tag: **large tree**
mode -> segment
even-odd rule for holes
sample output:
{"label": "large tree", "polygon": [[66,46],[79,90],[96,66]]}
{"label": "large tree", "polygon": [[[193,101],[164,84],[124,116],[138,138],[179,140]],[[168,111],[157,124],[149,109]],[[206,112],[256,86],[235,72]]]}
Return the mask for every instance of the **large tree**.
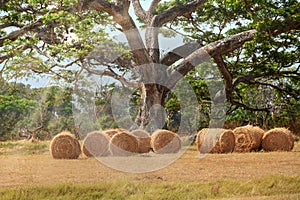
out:
{"label": "large tree", "polygon": [[[225,91],[228,102],[237,106],[258,111],[267,108],[252,108],[241,101],[240,94],[234,92],[242,87],[241,83],[271,86],[284,94],[288,91],[280,87],[274,82],[260,82],[256,79],[272,75],[293,81],[299,81],[299,61],[292,56],[291,61],[278,66],[272,64],[269,68],[277,72],[258,73],[252,74],[250,68],[259,69],[263,72],[268,63],[261,63],[268,55],[263,53],[269,51],[280,52],[272,47],[273,43],[279,42],[284,43],[284,38],[278,41],[276,38],[293,35],[292,40],[288,43],[297,42],[293,50],[295,54],[299,54],[299,41],[294,40],[299,37],[300,22],[299,17],[299,1],[249,1],[239,2],[230,0],[222,1],[193,0],[187,1],[166,1],[153,0],[148,8],[144,9],[139,0],[116,0],[112,1],[98,0],[81,0],[77,2],[70,0],[50,1],[25,0],[21,1],[4,1],[1,5],[0,45],[1,49],[0,61],[3,66],[1,72],[8,72],[5,77],[29,75],[27,70],[39,74],[55,74],[57,78],[69,77],[69,82],[78,81],[79,74],[84,70],[100,76],[109,76],[119,81],[124,85],[136,88],[140,97],[140,105],[136,119],[137,125],[143,128],[149,123],[150,116],[159,122],[164,120],[164,113],[158,105],[164,106],[170,95],[172,89],[181,78],[194,70],[200,61],[212,57],[225,81]],[[172,29],[175,25],[181,31],[190,32],[197,41],[184,44],[173,51],[167,52],[161,52],[159,41],[160,28],[165,27]],[[112,30],[124,33],[129,50],[122,50],[122,44],[115,45],[107,32],[108,27]],[[136,21],[129,12],[131,5],[140,23],[146,28],[144,41]],[[112,45],[115,52],[123,52],[114,59],[104,59],[109,57],[103,49],[110,49]],[[257,40],[274,42],[263,46],[254,45]],[[133,77],[132,72],[136,72],[134,82],[127,77]],[[294,92],[293,97],[298,98],[298,93]],[[216,25],[220,31],[216,34]],[[240,72],[243,76],[234,76]],[[250,48],[244,50],[245,45]],[[101,49],[100,53],[94,49]]]}

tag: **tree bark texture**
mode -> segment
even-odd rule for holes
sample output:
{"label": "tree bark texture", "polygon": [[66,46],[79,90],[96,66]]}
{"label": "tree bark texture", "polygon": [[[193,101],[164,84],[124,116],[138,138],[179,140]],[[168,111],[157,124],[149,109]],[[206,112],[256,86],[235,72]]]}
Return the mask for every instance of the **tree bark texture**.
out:
{"label": "tree bark texture", "polygon": [[166,116],[167,118],[164,108],[163,110],[166,96],[166,91],[161,85],[155,84],[142,84],[141,89],[140,87],[141,96],[141,100],[139,108],[139,111],[135,121],[138,126],[143,129],[147,129],[149,132],[153,132],[157,129],[161,129],[166,127]]}

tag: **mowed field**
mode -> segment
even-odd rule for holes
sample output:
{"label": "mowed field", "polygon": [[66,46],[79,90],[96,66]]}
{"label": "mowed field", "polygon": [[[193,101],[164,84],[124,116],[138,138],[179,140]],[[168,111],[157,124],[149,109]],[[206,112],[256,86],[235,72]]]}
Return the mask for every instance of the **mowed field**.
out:
{"label": "mowed field", "polygon": [[[200,158],[195,146],[191,146],[182,156],[171,164],[160,170],[144,173],[135,174],[122,172],[109,168],[96,159],[83,156],[76,160],[56,160],[52,158],[48,150],[49,142],[30,143],[26,141],[20,142],[6,142],[0,144],[0,199],[35,199],[39,198],[52,199],[175,199],[196,199],[209,198],[220,199],[300,199],[300,146],[299,141],[292,152],[265,152],[218,154],[208,154],[202,158]],[[61,191],[56,193],[53,191]]]}

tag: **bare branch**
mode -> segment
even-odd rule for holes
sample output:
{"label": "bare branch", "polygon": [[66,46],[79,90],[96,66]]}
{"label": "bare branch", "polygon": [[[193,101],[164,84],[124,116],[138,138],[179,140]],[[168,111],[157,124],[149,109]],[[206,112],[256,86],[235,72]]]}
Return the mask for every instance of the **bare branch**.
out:
{"label": "bare branch", "polygon": [[[8,53],[7,55],[0,56],[0,64],[4,62],[4,61],[14,57],[15,55],[13,52],[12,53]],[[31,48],[31,45],[27,44],[23,45],[25,46],[21,46],[15,49],[18,51],[21,50],[25,50]]]}
{"label": "bare branch", "polygon": [[75,72],[74,85],[74,91],[78,91],[78,83],[80,76],[84,69],[82,66],[82,65],[79,64],[81,68],[80,69],[80,70]]}
{"label": "bare branch", "polygon": [[13,31],[6,36],[0,38],[0,46],[3,46],[5,40],[9,40],[14,41],[20,36],[31,30],[32,30],[42,25],[42,19],[40,19],[36,21],[31,24],[27,25],[20,29],[15,31]]}
{"label": "bare branch", "polygon": [[266,35],[271,36],[276,36],[282,33],[284,33],[288,32],[292,30],[300,30],[300,21],[298,20],[285,20],[283,21],[282,22],[283,26],[278,27],[278,26],[275,22],[269,29],[267,34],[266,32]]}
{"label": "bare branch", "polygon": [[111,69],[109,70],[102,70],[92,69],[86,66],[86,64],[82,64],[84,65],[80,66],[88,72],[92,74],[98,75],[101,76],[106,76],[111,77],[119,81],[123,84],[129,87],[139,88],[139,83],[135,81],[131,81],[127,80],[124,76],[118,74]]}
{"label": "bare branch", "polygon": [[193,43],[188,43],[176,48],[169,52],[161,58],[160,63],[164,65],[169,66],[173,64],[179,60],[188,56],[193,52],[198,49],[202,47],[202,45],[197,42],[191,42]]}
{"label": "bare branch", "polygon": [[148,10],[148,13],[150,13],[150,15],[153,15],[155,11],[156,8],[161,0],[153,0]]}
{"label": "bare branch", "polygon": [[79,0],[78,3],[78,7],[79,11],[87,9],[92,9],[100,11],[103,11],[108,13],[112,15],[113,11],[113,6],[115,5],[105,0]]}
{"label": "bare branch", "polygon": [[160,55],[160,51],[158,37],[159,32],[157,27],[147,27],[146,34],[146,44],[148,51],[149,55],[154,63],[158,63],[159,61]]}
{"label": "bare branch", "polygon": [[250,84],[254,80],[261,77],[272,77],[273,79],[277,79],[286,75],[297,75],[294,77],[299,77],[300,75],[298,72],[299,68],[298,69],[290,71],[286,71],[272,72],[260,73],[258,74],[252,73],[248,75],[241,76],[234,80],[232,87],[233,89],[237,87],[239,83],[245,83]]}
{"label": "bare branch", "polygon": [[196,66],[205,61],[209,61],[210,57],[215,57],[219,55],[225,54],[234,50],[242,46],[244,43],[253,39],[254,35],[257,31],[255,30],[248,30],[250,31],[245,31],[217,41],[209,44],[197,50],[192,53],[181,62],[175,69],[176,72],[172,73],[170,81],[170,86],[168,87],[172,88],[181,77],[177,76],[178,72],[183,76],[185,75]]}
{"label": "bare branch", "polygon": [[35,49],[36,49],[38,53],[44,56],[49,59],[53,66],[52,65],[52,69],[53,67],[57,67],[66,68],[71,66],[80,60],[81,59],[77,59],[69,63],[64,65],[57,62],[56,62],[54,58],[53,58],[45,52],[43,52],[40,48],[35,45],[29,45],[31,46]]}
{"label": "bare branch", "polygon": [[195,0],[189,3],[181,5],[174,6],[164,11],[157,15],[153,16],[153,13],[155,8],[158,4],[161,1],[156,1],[154,0],[151,5],[148,13],[148,17],[152,19],[148,19],[148,25],[155,28],[151,32],[151,30],[146,32],[146,38],[147,46],[150,56],[155,63],[159,62],[159,56],[160,56],[158,40],[158,34],[159,33],[154,30],[164,25],[164,24],[173,20],[178,16],[184,16],[188,15],[194,11],[198,8],[203,5],[203,3],[207,1],[208,0]]}
{"label": "bare branch", "polygon": [[246,83],[250,82],[250,80],[252,80],[256,78],[258,78],[264,76],[263,74],[249,74],[251,75],[247,75],[239,77],[235,80],[232,87],[233,89],[237,87],[238,84],[243,82]]}
{"label": "bare branch", "polygon": [[293,92],[286,89],[284,89],[280,87],[270,83],[265,82],[253,81],[248,82],[251,84],[254,84],[266,86],[273,88],[281,93],[283,93],[291,95],[294,99],[299,100],[300,98],[299,96],[294,94]]}
{"label": "bare branch", "polygon": [[245,42],[253,40],[255,32],[256,34],[257,32],[257,31],[253,29],[254,30],[250,30],[239,33],[217,41],[209,44],[203,48],[213,57],[219,55],[225,54],[231,52],[236,49],[242,46]]}
{"label": "bare branch", "polygon": [[16,27],[20,28],[24,26],[15,22],[8,22],[0,25],[0,29],[3,29],[9,27]]}
{"label": "bare branch", "polygon": [[146,12],[142,7],[140,3],[140,0],[132,0],[133,5],[136,16],[145,22],[147,21],[147,14]]}
{"label": "bare branch", "polygon": [[157,26],[159,27],[166,23],[171,21],[175,19],[176,17],[180,16],[184,16],[188,15],[196,10],[204,4],[207,0],[194,0],[189,3],[181,5],[177,5],[170,8],[157,15]]}
{"label": "bare branch", "polygon": [[268,111],[272,108],[271,107],[263,108],[254,108],[246,105],[246,104],[236,101],[233,100],[229,102],[231,103],[231,104],[236,106],[239,107],[240,107],[246,110],[253,111],[259,111],[270,112]]}
{"label": "bare branch", "polygon": [[[248,84],[264,85],[265,86],[271,87],[277,90],[282,93],[288,94],[292,96],[296,99],[299,97],[292,92],[288,90],[282,88],[273,84],[267,83],[265,82],[253,81],[257,78],[266,76],[266,74],[253,74],[237,78],[233,85],[232,80],[232,78],[230,74],[222,57],[220,55],[214,57],[219,69],[223,76],[225,80],[226,85],[225,86],[227,100],[233,105],[252,111],[263,111],[268,112],[271,107],[259,108],[250,107],[243,103],[235,100],[233,99],[232,94],[233,89],[236,88],[237,85],[242,82]],[[291,74],[295,72],[293,71],[283,71],[278,73],[281,75],[284,74]]]}
{"label": "bare branch", "polygon": [[152,62],[148,55],[148,53],[145,46],[141,36],[134,21],[129,14],[130,1],[126,0],[117,0],[113,3],[110,3],[104,0],[95,0],[91,1],[83,0],[79,0],[79,10],[84,9],[92,9],[106,12],[112,16],[113,16],[113,21],[117,23],[122,27],[122,31],[125,35],[129,45],[132,50],[133,54],[133,60],[137,65],[141,65],[146,64]]}
{"label": "bare branch", "polygon": [[227,68],[226,64],[223,59],[221,55],[218,55],[214,57],[215,61],[217,64],[219,70],[223,76],[224,80],[225,78],[226,90],[226,94],[229,93],[230,93],[232,86],[232,77],[230,73]]}
{"label": "bare branch", "polygon": [[120,57],[119,57],[112,62],[112,63],[116,63],[115,64],[126,69],[132,69],[133,67],[131,58],[125,57],[126,58]]}

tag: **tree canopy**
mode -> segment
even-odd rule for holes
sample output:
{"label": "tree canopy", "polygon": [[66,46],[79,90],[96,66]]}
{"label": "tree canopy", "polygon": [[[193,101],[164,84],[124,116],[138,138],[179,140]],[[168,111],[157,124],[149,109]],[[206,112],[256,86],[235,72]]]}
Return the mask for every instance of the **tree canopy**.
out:
{"label": "tree canopy", "polygon": [[[239,113],[255,113],[263,111],[272,117],[281,116],[283,110],[294,110],[293,119],[299,115],[300,81],[299,49],[300,3],[296,0],[256,0],[252,1],[218,0],[175,0],[167,1],[153,0],[146,9],[141,0],[116,0],[112,1],[98,0],[59,0],[55,1],[39,0],[13,1],[2,1],[0,16],[0,52],[1,76],[7,80],[30,78],[36,76],[48,76],[76,85],[84,71],[98,76],[113,78],[124,86],[135,88],[139,107],[135,121],[137,126],[144,128],[150,123],[150,115],[158,121],[166,121],[165,113],[160,109],[150,109],[157,104],[172,111],[174,116],[181,108],[176,106],[176,99],[171,91],[182,77],[186,78],[193,88],[201,87],[203,80],[195,68],[201,60],[210,59],[223,77],[225,86],[224,91],[215,91],[209,100],[209,94],[195,90],[200,107],[204,106],[202,111],[210,108],[214,99],[220,95],[226,97],[227,114],[231,120]],[[184,38],[183,45],[167,52],[162,51],[159,37],[163,34],[171,37],[175,34],[180,35]],[[119,42],[110,35],[114,33],[123,34],[127,42]],[[208,96],[208,104],[205,97],[200,101],[199,94]],[[165,85],[155,82],[164,79]],[[145,32],[138,31],[140,27],[145,27]],[[293,107],[297,109],[284,109]]]}

